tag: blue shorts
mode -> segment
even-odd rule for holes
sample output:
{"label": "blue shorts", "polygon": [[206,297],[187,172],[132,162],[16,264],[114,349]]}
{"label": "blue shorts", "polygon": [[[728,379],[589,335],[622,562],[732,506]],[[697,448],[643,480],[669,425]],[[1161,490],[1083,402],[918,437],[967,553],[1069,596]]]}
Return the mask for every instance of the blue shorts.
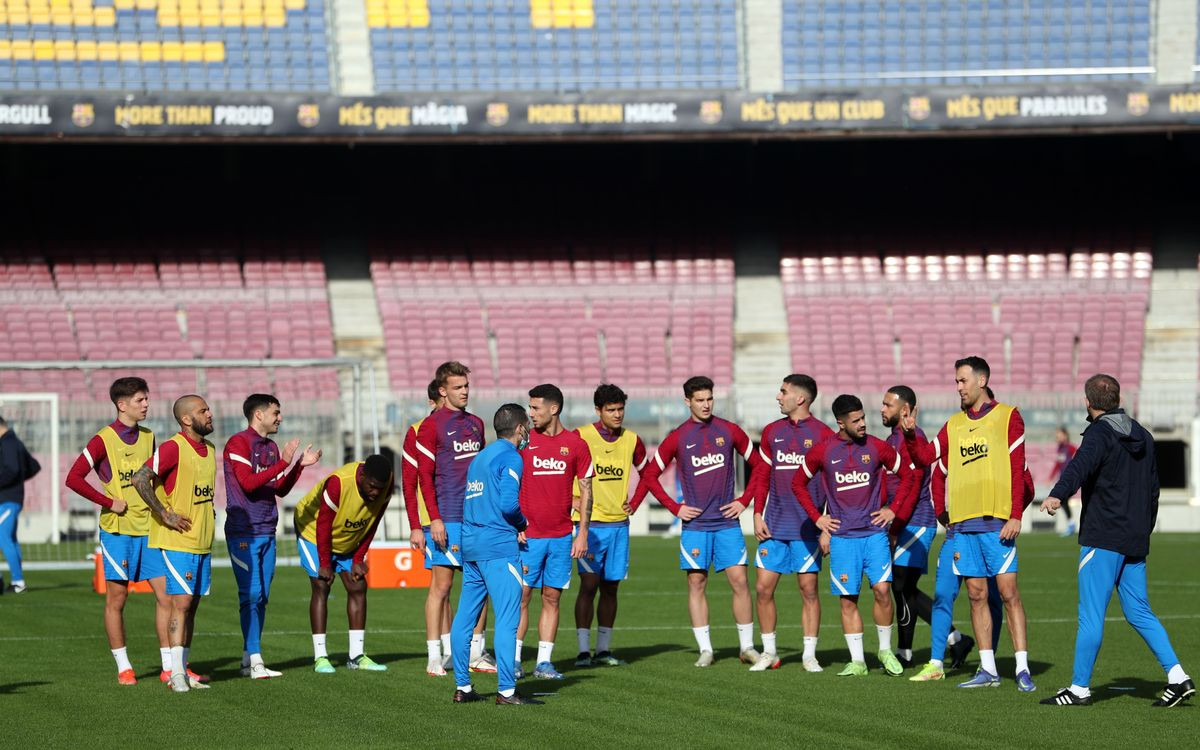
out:
{"label": "blue shorts", "polygon": [[128,582],[144,581],[165,575],[161,555],[151,551],[148,545],[148,536],[137,536],[114,534],[100,529],[100,546],[104,564],[105,580]]}
{"label": "blue shorts", "polygon": [[[318,549],[316,544],[301,537],[297,539],[300,553],[300,559],[302,567],[311,578],[316,578],[318,574],[319,562],[319,556]],[[331,558],[335,575],[342,572],[350,572],[353,565],[353,554],[342,554],[332,553]]]}
{"label": "blue shorts", "polygon": [[578,559],[578,569],[580,574],[598,574],[604,581],[619,581],[627,579],[629,558],[629,529],[627,524],[589,528],[588,537],[588,551],[586,557]]}
{"label": "blue shorts", "polygon": [[708,570],[710,565],[717,573],[729,567],[747,564],[747,553],[744,537],[739,527],[711,531],[683,530],[680,539],[680,569],[685,570]]}
{"label": "blue shorts", "polygon": [[152,550],[159,552],[166,572],[166,594],[171,595],[181,595],[206,596],[210,593],[211,581],[211,554],[201,554],[170,550]]}
{"label": "blue shorts", "polygon": [[954,539],[954,557],[956,573],[967,578],[990,578],[1001,574],[1018,572],[1018,561],[1015,540],[1001,540],[998,530],[990,532],[958,532]]}
{"label": "blue shorts", "polygon": [[760,543],[756,551],[756,567],[782,574],[818,573],[821,568],[821,554],[818,541],[798,540],[782,540],[771,538]]}
{"label": "blue shorts", "polygon": [[445,547],[439,547],[434,543],[430,533],[429,527],[423,527],[426,539],[424,568],[430,570],[435,566],[449,567],[462,569],[461,544],[461,523],[455,522],[444,522],[447,538]]}
{"label": "blue shorts", "polygon": [[936,527],[916,526],[908,525],[899,534],[893,556],[893,566],[919,568],[922,574],[927,573],[928,559],[932,542],[936,535]]}
{"label": "blue shorts", "polygon": [[534,588],[547,587],[561,589],[568,589],[571,578],[571,551],[573,535],[568,534],[561,537],[551,538],[528,538],[525,544],[520,547],[520,556],[523,576],[527,586]]}
{"label": "blue shorts", "polygon": [[830,541],[830,568],[831,593],[840,596],[857,596],[860,591],[862,578],[865,573],[871,586],[892,581],[892,555],[886,534],[879,533],[861,537],[845,537],[833,536]]}

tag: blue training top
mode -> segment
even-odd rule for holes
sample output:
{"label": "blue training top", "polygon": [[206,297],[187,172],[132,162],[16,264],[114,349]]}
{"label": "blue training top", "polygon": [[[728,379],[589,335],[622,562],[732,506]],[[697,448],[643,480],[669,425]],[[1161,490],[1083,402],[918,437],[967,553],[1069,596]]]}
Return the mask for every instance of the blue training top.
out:
{"label": "blue training top", "polygon": [[526,528],[527,523],[521,511],[518,498],[524,463],[520,454],[510,441],[501,439],[487,446],[472,460],[468,469],[463,508],[463,518],[461,531],[462,557],[465,561],[482,561],[507,558],[516,558],[519,554],[517,534]]}

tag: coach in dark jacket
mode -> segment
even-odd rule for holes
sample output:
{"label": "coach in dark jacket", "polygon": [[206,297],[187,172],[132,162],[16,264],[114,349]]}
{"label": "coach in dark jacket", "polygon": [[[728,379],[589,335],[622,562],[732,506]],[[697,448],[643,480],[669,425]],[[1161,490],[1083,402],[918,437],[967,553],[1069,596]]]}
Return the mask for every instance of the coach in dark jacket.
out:
{"label": "coach in dark jacket", "polygon": [[1120,385],[1112,376],[1097,373],[1084,384],[1089,423],[1077,452],[1041,507],[1052,515],[1081,487],[1083,502],[1079,531],[1080,556],[1076,572],[1079,596],[1078,619],[1072,684],[1040,703],[1047,705],[1089,705],[1091,701],[1090,683],[1102,640],[1107,608],[1114,591],[1118,594],[1125,618],[1146,642],[1166,674],[1167,684],[1154,706],[1173,707],[1193,697],[1196,686],[1180,663],[1166,632],[1148,604],[1146,558],[1158,508],[1159,488],[1153,439],[1145,429],[1120,409]]}
{"label": "coach in dark jacket", "polygon": [[9,566],[13,583],[6,588],[0,577],[0,592],[20,593],[25,590],[20,549],[17,539],[18,522],[25,496],[24,483],[40,471],[40,466],[14,432],[10,430],[4,419],[0,416],[0,550]]}
{"label": "coach in dark jacket", "polygon": [[[1102,548],[1133,557],[1143,557],[1149,554],[1149,538],[1156,521],[1160,491],[1153,438],[1147,430],[1112,403],[1102,403],[1110,408],[1102,409],[1088,398],[1089,426],[1085,431],[1076,455],[1062,472],[1058,481],[1049,494],[1048,500],[1069,498],[1082,488],[1083,505],[1078,539],[1081,546]],[[1101,391],[1097,398],[1103,400],[1107,394]],[[1115,396],[1119,404],[1119,385]]]}

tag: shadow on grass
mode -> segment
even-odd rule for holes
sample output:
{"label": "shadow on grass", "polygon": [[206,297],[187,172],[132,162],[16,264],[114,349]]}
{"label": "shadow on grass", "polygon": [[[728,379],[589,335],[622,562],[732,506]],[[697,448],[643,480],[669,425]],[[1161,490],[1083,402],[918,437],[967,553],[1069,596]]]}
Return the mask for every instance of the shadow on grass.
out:
{"label": "shadow on grass", "polygon": [[[1092,699],[1094,703],[1127,697],[1143,700],[1152,701],[1160,696],[1167,680],[1152,681],[1140,678],[1128,677],[1112,679],[1101,686],[1092,688]],[[1180,704],[1184,706],[1189,705],[1190,701]]]}
{"label": "shadow on grass", "polygon": [[[625,648],[614,649],[613,654],[619,659],[629,664],[653,657],[660,654],[688,650],[687,648],[676,643],[664,643],[644,646],[633,646]],[[581,667],[578,669],[606,669],[611,667],[595,666],[593,667]],[[574,664],[573,658],[564,661],[570,666]]]}
{"label": "shadow on grass", "polygon": [[25,681],[6,684],[0,684],[0,694],[15,694],[23,692],[24,688],[34,687],[51,684],[50,682],[44,681]]}

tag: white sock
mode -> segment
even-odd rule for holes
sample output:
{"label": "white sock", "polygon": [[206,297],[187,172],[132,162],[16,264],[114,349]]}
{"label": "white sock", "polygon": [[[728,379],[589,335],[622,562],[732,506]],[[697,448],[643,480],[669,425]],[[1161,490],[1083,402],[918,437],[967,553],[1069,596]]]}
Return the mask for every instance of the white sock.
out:
{"label": "white sock", "polygon": [[261,653],[255,653],[249,655],[249,666],[264,665],[264,661]]}
{"label": "white sock", "polygon": [[599,626],[597,632],[597,652],[606,652],[611,651],[611,643],[613,628],[607,627]]}
{"label": "white sock", "polygon": [[1189,679],[1188,675],[1182,668],[1181,664],[1176,664],[1169,670],[1167,679],[1169,684],[1179,684],[1184,682]]}
{"label": "white sock", "polygon": [[481,632],[477,634],[473,634],[470,649],[470,661],[475,662],[481,658],[484,650],[484,636]]}
{"label": "white sock", "polygon": [[554,646],[554,642],[540,641],[539,639],[537,655],[537,663],[551,662],[552,652]]}
{"label": "white sock", "polygon": [[753,648],[753,622],[744,624],[736,624],[739,643],[739,651],[743,652]]}
{"label": "white sock", "polygon": [[863,640],[863,633],[857,633],[855,634],[845,634],[845,640],[851,655],[851,660],[855,662],[865,663]]}
{"label": "white sock", "polygon": [[802,659],[810,659],[815,658],[818,639],[816,636],[805,636],[803,639],[803,650]]}
{"label": "white sock", "polygon": [[521,654],[523,645],[523,640],[518,638],[516,642],[515,657],[515,662],[519,665],[521,662],[522,658]]}
{"label": "white sock", "polygon": [[912,649],[899,649],[898,653],[901,658],[907,661],[912,661]]}
{"label": "white sock", "polygon": [[1085,686],[1080,686],[1073,684],[1067,689],[1077,697],[1082,698],[1086,698],[1090,696],[1090,689]]}
{"label": "white sock", "polygon": [[892,625],[880,626],[877,625],[876,627],[879,644],[879,649],[890,651],[892,643],[891,639],[892,631]]}
{"label": "white sock", "polygon": [[962,640],[962,633],[956,629],[953,629],[947,638],[947,645],[951,646],[955,645]]}
{"label": "white sock", "polygon": [[701,653],[706,652],[712,652],[712,647],[710,633],[710,629],[708,625],[701,627],[693,627],[693,632]]}
{"label": "white sock", "polygon": [[427,651],[429,663],[436,661],[440,663],[442,658],[441,644],[441,640],[427,640]]}
{"label": "white sock", "polygon": [[1021,672],[1029,670],[1028,663],[1028,656],[1027,651],[1016,651],[1014,654],[1016,665],[1015,674],[1020,674]]}
{"label": "white sock", "polygon": [[180,646],[170,648],[171,656],[171,669],[172,677],[176,675],[185,675],[184,647]]}
{"label": "white sock", "polygon": [[776,634],[772,632],[773,633],[761,633],[762,644],[764,653],[775,654],[776,652]]}
{"label": "white sock", "polygon": [[515,692],[515,689],[507,689],[505,690],[500,690],[499,695],[506,698],[511,698]]}
{"label": "white sock", "polygon": [[349,630],[349,649],[348,656],[351,660],[355,659],[364,654],[364,650],[365,630]]}
{"label": "white sock", "polygon": [[457,686],[457,691],[464,693],[469,693],[473,692],[473,686],[470,684],[462,686]]}
{"label": "white sock", "polygon": [[129,660],[126,647],[122,647],[118,649],[111,649],[111,653],[116,661],[118,672],[122,672],[127,670],[131,670],[132,666]]}
{"label": "white sock", "polygon": [[579,653],[590,653],[590,628],[576,628]]}
{"label": "white sock", "polygon": [[983,650],[979,650],[980,662],[980,668],[992,675],[997,675],[997,669],[993,650]]}
{"label": "white sock", "polygon": [[172,668],[172,660],[170,647],[160,647],[161,670],[169,672]]}
{"label": "white sock", "polygon": [[448,632],[440,635],[441,654],[448,656],[452,654],[451,647],[451,636]]}
{"label": "white sock", "polygon": [[944,666],[943,661],[938,659],[931,659],[929,663],[939,669],[942,669]]}
{"label": "white sock", "polygon": [[320,658],[324,658],[328,657],[326,643],[326,634],[322,633],[323,634],[313,634],[312,639],[314,655],[314,660]]}

